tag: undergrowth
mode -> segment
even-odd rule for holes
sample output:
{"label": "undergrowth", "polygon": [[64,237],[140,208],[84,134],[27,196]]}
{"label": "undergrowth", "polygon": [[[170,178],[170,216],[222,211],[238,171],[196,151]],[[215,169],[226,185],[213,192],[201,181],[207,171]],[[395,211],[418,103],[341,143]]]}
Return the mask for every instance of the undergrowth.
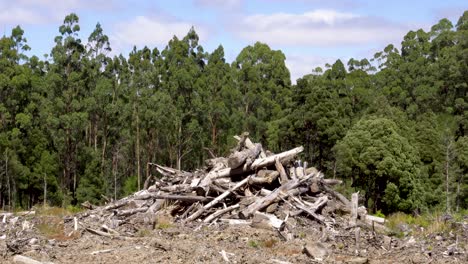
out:
{"label": "undergrowth", "polygon": [[453,215],[453,220],[449,221],[444,218],[444,213],[439,211],[416,216],[411,215],[399,212],[393,214],[387,217],[385,225],[390,230],[389,235],[394,235],[398,237],[403,237],[407,235],[413,235],[419,237],[425,237],[433,235],[447,235],[451,231],[457,232],[451,223],[451,221],[461,221],[467,214],[466,210]]}
{"label": "undergrowth", "polygon": [[50,239],[64,240],[73,239],[73,236],[67,236],[64,231],[64,223],[63,218],[66,216],[70,216],[82,210],[77,207],[69,206],[66,208],[56,207],[42,206],[34,208],[37,220],[36,227],[39,232],[46,237]]}

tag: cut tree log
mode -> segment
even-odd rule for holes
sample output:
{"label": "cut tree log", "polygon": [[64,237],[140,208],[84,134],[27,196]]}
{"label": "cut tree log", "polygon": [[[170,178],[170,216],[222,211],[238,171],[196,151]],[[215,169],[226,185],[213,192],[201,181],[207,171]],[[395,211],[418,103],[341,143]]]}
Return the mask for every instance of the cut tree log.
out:
{"label": "cut tree log", "polygon": [[239,217],[243,219],[248,218],[256,212],[268,206],[272,203],[276,201],[277,199],[286,197],[289,195],[289,191],[299,186],[303,182],[313,176],[312,174],[306,176],[303,180],[295,179],[296,180],[291,180],[281,186],[266,196],[259,199],[257,201],[250,205],[239,213]]}
{"label": "cut tree log", "polygon": [[223,193],[219,196],[217,197],[209,203],[202,207],[197,211],[185,220],[186,221],[192,221],[196,219],[202,215],[204,211],[212,207],[228,196],[231,193],[235,190],[246,184],[249,180],[251,176],[249,176],[244,179],[238,183],[231,189]]}
{"label": "cut tree log", "polygon": [[224,222],[229,224],[230,225],[251,225],[252,223],[252,221],[245,220],[241,219],[219,219],[220,222]]}
{"label": "cut tree log", "polygon": [[271,166],[271,165],[275,164],[275,160],[278,158],[282,163],[285,160],[289,160],[294,158],[297,154],[301,153],[304,149],[302,146],[274,155],[261,159],[259,159],[255,160],[251,166],[251,169],[255,169],[263,167]]}
{"label": "cut tree log", "polygon": [[231,169],[235,169],[243,165],[250,160],[250,163],[257,158],[261,151],[262,146],[259,144],[255,144],[255,147],[252,149],[246,149],[242,151],[239,151],[232,153],[228,159],[228,165]]}
{"label": "cut tree log", "polygon": [[[125,198],[91,210],[77,216],[80,228],[101,236],[120,239],[131,239],[120,235],[133,233],[144,228],[148,228],[166,217],[177,222],[186,223],[200,218],[204,225],[216,221],[278,230],[283,228],[285,220],[301,213],[329,227],[331,223],[342,218],[333,219],[325,213],[338,209],[340,214],[351,212],[351,202],[330,187],[342,182],[335,179],[324,179],[323,174],[304,162],[298,161],[294,162],[295,157],[305,148],[299,147],[277,154],[268,151],[264,152],[260,144],[253,144],[245,133],[242,138],[238,137],[241,142],[230,157],[213,157],[206,161],[208,166],[189,172],[178,170],[151,163],[163,177],[153,178],[148,189],[139,191]],[[365,209],[358,211],[358,221],[362,220],[377,226],[380,219],[370,222]],[[331,197],[336,198],[334,205],[321,211]],[[64,221],[68,230],[72,225],[73,217]],[[286,219],[278,219],[276,215],[286,215]],[[9,225],[14,223],[15,218],[9,221]],[[134,224],[143,226],[132,228]],[[241,219],[225,219],[227,218],[243,218]],[[340,223],[335,227],[344,226]]]}
{"label": "cut tree log", "polygon": [[234,210],[240,208],[240,206],[239,204],[235,204],[217,211],[207,217],[203,220],[204,223],[208,223],[212,222],[215,219],[223,215],[224,214]]}
{"label": "cut tree log", "polygon": [[114,202],[108,205],[103,208],[104,211],[107,211],[119,208],[124,206],[128,204],[131,200],[127,198],[127,199],[122,200]]}
{"label": "cut tree log", "polygon": [[[251,139],[247,137],[246,139],[245,137],[244,143],[246,148],[251,149],[255,148],[255,144],[250,140]],[[267,156],[262,148],[259,156],[261,158],[266,158]],[[234,138],[240,141],[242,138],[238,136],[234,136]]]}
{"label": "cut tree log", "polygon": [[285,227],[285,222],[282,220],[276,217],[275,215],[266,213],[259,212],[255,212],[252,222],[251,226],[259,228],[258,227],[266,229],[274,229],[281,230]]}
{"label": "cut tree log", "polygon": [[279,172],[281,181],[282,184],[286,183],[289,179],[288,178],[285,170],[278,157],[275,160],[275,166],[277,171]]}
{"label": "cut tree log", "polygon": [[228,168],[220,169],[212,169],[205,177],[198,186],[200,188],[206,193],[213,180],[220,178],[228,177],[240,174],[245,174],[254,170],[261,167],[265,167],[274,165],[277,158],[283,163],[290,159],[295,158],[293,157],[304,150],[302,146],[294,149],[271,156],[264,158],[257,159],[253,162],[251,166],[247,167],[242,167],[235,169]]}
{"label": "cut tree log", "polygon": [[325,225],[325,219],[323,216],[316,214],[316,211],[322,207],[326,204],[328,200],[328,196],[321,196],[312,206],[308,207],[301,201],[297,198],[293,196],[293,200],[296,202],[293,205],[297,207],[299,209],[305,212],[321,223]]}
{"label": "cut tree log", "polygon": [[115,215],[120,216],[127,216],[135,214],[141,212],[145,212],[147,211],[149,207],[139,207],[141,208],[137,208],[125,210],[117,210],[115,211]]}
{"label": "cut tree log", "polygon": [[[29,264],[46,264],[46,263],[39,261],[33,259],[25,256],[20,255],[16,255],[13,257],[13,261],[14,263]],[[46,262],[49,264],[52,262]]]}
{"label": "cut tree log", "polygon": [[278,178],[279,174],[279,172],[275,171],[270,171],[266,173],[257,173],[257,177],[251,177],[249,184],[253,185],[256,184],[270,184]]}
{"label": "cut tree log", "polygon": [[148,193],[150,194],[146,194],[134,197],[134,200],[142,200],[155,199],[176,200],[192,203],[195,202],[206,202],[212,200],[208,197],[189,195],[178,195],[160,194]]}
{"label": "cut tree log", "polygon": [[370,215],[366,215],[365,218],[366,222],[370,223],[375,222],[381,224],[385,224],[385,218],[384,218]]}
{"label": "cut tree log", "polygon": [[173,193],[182,192],[190,192],[191,190],[191,185],[189,184],[178,184],[176,185],[166,186],[158,188],[161,190],[161,191]]}
{"label": "cut tree log", "polygon": [[349,226],[356,226],[357,219],[358,213],[358,193],[354,193],[352,194],[351,207],[351,216],[349,222]]}
{"label": "cut tree log", "polygon": [[331,186],[336,185],[342,184],[342,181],[337,179],[323,179],[322,181],[323,183]]}
{"label": "cut tree log", "polygon": [[304,171],[304,167],[302,167],[301,162],[301,160],[299,160],[295,163],[297,163],[295,166],[295,172],[296,176],[300,179],[305,176]]}

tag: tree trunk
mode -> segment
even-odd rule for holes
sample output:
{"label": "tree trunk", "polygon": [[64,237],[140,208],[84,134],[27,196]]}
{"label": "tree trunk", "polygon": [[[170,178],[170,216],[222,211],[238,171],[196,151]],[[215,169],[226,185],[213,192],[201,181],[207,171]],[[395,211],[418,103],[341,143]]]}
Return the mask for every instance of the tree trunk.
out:
{"label": "tree trunk", "polygon": [[114,152],[112,163],[112,171],[114,182],[114,200],[117,200],[117,157],[115,153]]}
{"label": "tree trunk", "polygon": [[103,140],[103,144],[101,156],[101,176],[104,176],[105,160],[105,156],[107,144],[107,140],[106,133],[104,130]]}
{"label": "tree trunk", "polygon": [[8,196],[8,208],[10,211],[11,207],[11,188],[10,179],[8,173],[8,155],[7,150],[9,149],[6,149],[5,152],[5,176],[7,180]]}
{"label": "tree trunk", "polygon": [[178,136],[177,157],[176,164],[176,168],[179,170],[181,170],[181,166],[182,152],[182,139],[182,125],[183,124],[179,123]]}
{"label": "tree trunk", "polygon": [[456,201],[456,212],[459,212],[460,196],[460,185],[463,178],[463,174],[460,174],[457,184]]}
{"label": "tree trunk", "polygon": [[447,213],[450,212],[449,201],[449,165],[450,152],[451,142],[449,142],[446,148],[446,156],[445,167],[446,193],[446,211]]}
{"label": "tree trunk", "polygon": [[47,184],[46,175],[44,172],[44,200],[43,202],[44,208],[47,204]]}
{"label": "tree trunk", "polygon": [[141,188],[141,184],[140,165],[140,142],[139,123],[139,118],[138,109],[136,105],[136,103],[134,103],[134,112],[136,116],[136,150],[137,168],[137,180],[138,190],[142,189]]}
{"label": "tree trunk", "polygon": [[97,153],[98,137],[98,129],[97,122],[98,121],[94,120],[94,133],[93,131],[94,137],[94,151],[96,151]]}

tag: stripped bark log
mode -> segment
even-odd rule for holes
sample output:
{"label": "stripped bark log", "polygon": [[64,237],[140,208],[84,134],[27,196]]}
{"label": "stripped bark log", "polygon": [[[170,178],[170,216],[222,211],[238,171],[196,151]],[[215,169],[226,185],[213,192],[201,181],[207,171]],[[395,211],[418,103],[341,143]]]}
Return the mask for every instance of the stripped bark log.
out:
{"label": "stripped bark log", "polygon": [[[253,149],[255,146],[255,144],[250,140],[251,139],[247,137],[244,142],[245,147],[249,149]],[[262,148],[259,156],[261,158],[265,158],[268,156],[265,153],[265,152]],[[234,138],[240,141],[241,139],[242,138],[238,136],[234,136]]]}
{"label": "stripped bark log", "polygon": [[235,204],[233,205],[232,205],[223,209],[217,211],[207,217],[202,221],[205,223],[209,223],[211,222],[215,219],[221,216],[226,213],[230,212],[241,207],[240,206],[239,204]]}
{"label": "stripped bark log", "polygon": [[104,207],[103,210],[106,211],[116,209],[124,206],[128,204],[131,200],[127,199],[125,200],[123,200],[117,201]]}
{"label": "stripped bark log", "polygon": [[212,207],[225,198],[231,193],[235,190],[246,184],[249,180],[251,176],[249,176],[244,179],[238,183],[231,189],[225,192],[219,196],[214,199],[214,200],[202,207],[197,211],[185,220],[186,221],[192,221],[196,219],[202,215],[204,211]]}
{"label": "stripped bark log", "polygon": [[261,149],[261,145],[259,144],[255,144],[255,147],[252,149],[246,149],[242,151],[238,151],[230,155],[228,159],[228,166],[232,169],[238,168],[246,163],[249,163],[248,161],[250,160],[250,163],[254,160],[255,160],[260,153]]}
{"label": "stripped bark log", "polygon": [[191,185],[187,184],[177,184],[179,185],[175,185],[160,187],[159,189],[162,191],[174,193],[175,192],[190,192],[191,190]]}
{"label": "stripped bark log", "polygon": [[118,216],[127,216],[135,214],[141,212],[146,212],[148,209],[148,207],[143,207],[139,208],[124,210],[117,210],[113,213]]}
{"label": "stripped bark log", "polygon": [[241,219],[220,219],[219,221],[227,223],[230,225],[251,225],[252,223],[252,221],[245,220]]}
{"label": "stripped bark log", "polygon": [[303,151],[303,146],[284,152],[265,158],[257,159],[253,162],[251,166],[247,167],[242,167],[235,169],[228,168],[222,169],[214,169],[209,172],[201,182],[198,187],[202,189],[206,193],[213,180],[217,179],[236,175],[240,174],[244,174],[256,169],[262,167],[272,166],[277,158],[282,162],[286,161],[293,158],[294,156]]}
{"label": "stripped bark log", "polygon": [[351,216],[349,222],[349,226],[356,226],[356,224],[358,213],[358,193],[354,193],[352,194],[351,207]]}
{"label": "stripped bark log", "polygon": [[266,158],[260,159],[255,160],[251,166],[251,169],[255,169],[263,167],[271,166],[271,165],[275,164],[275,161],[277,158],[282,162],[286,160],[291,159],[295,156],[303,151],[305,149],[301,146],[291,150],[280,153]]}
{"label": "stripped bark log", "polygon": [[321,196],[315,203],[309,207],[308,207],[301,201],[298,198],[294,197],[293,198],[295,202],[293,205],[304,212],[305,212],[311,216],[319,222],[323,224],[325,224],[325,219],[323,216],[316,214],[316,211],[325,205],[328,201],[328,197],[326,196]]}
{"label": "stripped bark log", "polygon": [[299,184],[305,181],[314,175],[313,174],[308,175],[302,180],[297,179],[289,181],[278,188],[266,196],[259,199],[255,202],[243,210],[239,213],[239,217],[244,219],[248,218],[256,212],[268,206],[272,203],[276,201],[279,197],[283,198],[289,195],[289,191],[299,186]]}
{"label": "stripped bark log", "polygon": [[337,179],[323,179],[322,181],[323,183],[331,186],[336,185],[342,184],[342,181]]}
{"label": "stripped bark log", "polygon": [[386,218],[384,218],[370,215],[366,215],[365,218],[366,222],[370,223],[375,222],[380,224],[384,224],[386,220],[384,219]]}
{"label": "stripped bark log", "polygon": [[249,184],[253,185],[256,184],[270,184],[278,178],[279,174],[279,172],[275,171],[271,171],[267,173],[262,174],[264,175],[259,175],[257,172],[257,177],[251,177]]}
{"label": "stripped bark log", "polygon": [[275,215],[266,213],[259,212],[255,212],[254,217],[252,221],[252,227],[258,227],[268,229],[274,229],[281,230],[285,227],[285,222],[282,220],[276,217]]}
{"label": "stripped bark log", "polygon": [[29,264],[44,264],[46,263],[41,262],[25,256],[20,255],[16,255],[13,257],[13,261],[14,263]]}
{"label": "stripped bark log", "polygon": [[159,194],[150,193],[148,194],[141,195],[133,198],[135,200],[141,200],[156,199],[177,200],[191,203],[196,202],[206,202],[212,199],[209,199],[211,198],[201,196],[185,195],[179,195]]}
{"label": "stripped bark log", "polygon": [[278,157],[275,160],[275,166],[277,171],[279,172],[281,181],[282,184],[286,183],[289,179],[288,178],[285,170]]}

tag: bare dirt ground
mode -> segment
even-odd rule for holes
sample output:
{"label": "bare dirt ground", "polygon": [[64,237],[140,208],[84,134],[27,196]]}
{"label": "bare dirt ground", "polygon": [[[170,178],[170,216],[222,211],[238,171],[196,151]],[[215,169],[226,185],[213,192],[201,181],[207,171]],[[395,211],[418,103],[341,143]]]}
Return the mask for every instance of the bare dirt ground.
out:
{"label": "bare dirt ground", "polygon": [[456,234],[452,233],[441,235],[434,234],[416,239],[411,236],[407,236],[401,239],[380,234],[362,228],[356,245],[356,231],[343,228],[330,230],[307,218],[290,219],[287,223],[291,231],[285,235],[277,231],[245,226],[221,224],[201,225],[196,222],[186,226],[176,223],[169,223],[159,226],[154,229],[141,226],[136,228],[131,236],[107,237],[96,235],[84,230],[74,232],[72,228],[59,221],[58,225],[66,235],[54,235],[43,228],[45,223],[52,227],[57,218],[30,216],[26,228],[20,219],[6,230],[0,221],[0,263],[22,263],[13,261],[15,255],[27,256],[41,263],[211,263],[468,263],[468,245],[467,240],[468,232],[465,226]]}

